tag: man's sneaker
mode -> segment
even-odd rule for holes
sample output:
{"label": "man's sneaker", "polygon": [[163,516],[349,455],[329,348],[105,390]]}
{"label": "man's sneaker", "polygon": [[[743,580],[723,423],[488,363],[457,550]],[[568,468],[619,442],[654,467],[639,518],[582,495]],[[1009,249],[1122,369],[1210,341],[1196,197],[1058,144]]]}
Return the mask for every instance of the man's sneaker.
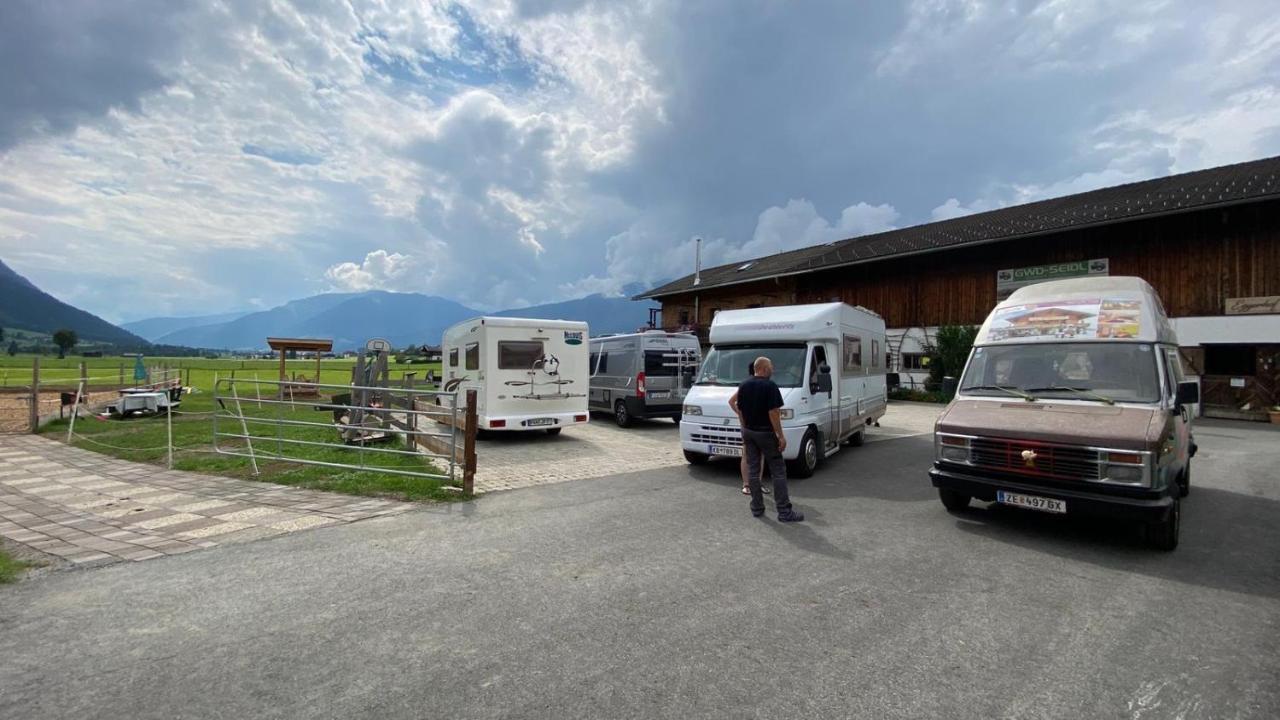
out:
{"label": "man's sneaker", "polygon": [[786,523],[793,522],[800,522],[804,520],[804,515],[800,512],[791,510],[784,513],[780,513],[777,521]]}
{"label": "man's sneaker", "polygon": [[752,516],[758,518],[763,516],[765,511],[762,507],[761,509],[751,509]]}

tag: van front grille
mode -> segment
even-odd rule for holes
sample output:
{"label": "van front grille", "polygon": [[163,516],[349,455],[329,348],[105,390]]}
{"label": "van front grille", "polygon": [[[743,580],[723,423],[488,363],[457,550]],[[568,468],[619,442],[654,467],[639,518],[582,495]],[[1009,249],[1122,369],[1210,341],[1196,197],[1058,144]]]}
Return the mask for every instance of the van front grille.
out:
{"label": "van front grille", "polygon": [[973,438],[970,442],[971,455],[970,462],[975,466],[1028,475],[1073,480],[1100,480],[1102,476],[1099,453],[1091,449],[1026,441],[995,438]]}
{"label": "van front grille", "polygon": [[693,442],[738,447],[742,446],[741,432],[736,425],[728,426],[699,425],[697,430],[690,434],[690,438]]}

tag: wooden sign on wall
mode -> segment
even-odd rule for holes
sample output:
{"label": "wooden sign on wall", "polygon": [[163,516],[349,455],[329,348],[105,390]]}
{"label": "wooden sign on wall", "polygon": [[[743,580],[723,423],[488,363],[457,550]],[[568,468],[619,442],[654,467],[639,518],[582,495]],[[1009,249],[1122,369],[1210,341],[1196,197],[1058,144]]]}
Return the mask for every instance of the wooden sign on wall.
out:
{"label": "wooden sign on wall", "polygon": [[1267,296],[1263,297],[1229,298],[1225,300],[1225,314],[1230,315],[1263,314],[1280,314],[1280,296]]}

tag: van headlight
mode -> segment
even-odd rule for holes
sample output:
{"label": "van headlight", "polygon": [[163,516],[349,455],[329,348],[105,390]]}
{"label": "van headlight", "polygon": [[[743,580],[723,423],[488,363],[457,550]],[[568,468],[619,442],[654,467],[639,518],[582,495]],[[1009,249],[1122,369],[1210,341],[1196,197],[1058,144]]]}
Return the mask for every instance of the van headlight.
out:
{"label": "van headlight", "polygon": [[1130,485],[1149,485],[1149,477],[1147,471],[1147,459],[1144,454],[1133,452],[1107,452],[1103,475],[1104,481]]}
{"label": "van headlight", "polygon": [[682,412],[685,415],[698,416],[702,416],[702,409],[700,406],[692,405],[683,405]]}
{"label": "van headlight", "polygon": [[941,461],[963,464],[971,463],[970,438],[963,436],[940,433],[935,433],[935,448],[936,458]]}
{"label": "van headlight", "polygon": [[790,408],[781,408],[779,413],[780,419],[785,420],[794,419],[794,410]]}

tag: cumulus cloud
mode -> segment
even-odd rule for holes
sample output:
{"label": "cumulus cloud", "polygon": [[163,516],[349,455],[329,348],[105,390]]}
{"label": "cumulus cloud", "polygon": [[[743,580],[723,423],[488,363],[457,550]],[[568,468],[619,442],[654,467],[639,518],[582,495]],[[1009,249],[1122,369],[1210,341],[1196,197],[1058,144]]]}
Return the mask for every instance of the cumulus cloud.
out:
{"label": "cumulus cloud", "polygon": [[376,289],[395,290],[416,286],[421,281],[413,276],[419,271],[418,264],[412,257],[398,253],[392,253],[379,249],[367,254],[361,263],[345,262],[333,265],[325,271],[325,277],[332,283],[335,290],[344,291],[363,291]]}

